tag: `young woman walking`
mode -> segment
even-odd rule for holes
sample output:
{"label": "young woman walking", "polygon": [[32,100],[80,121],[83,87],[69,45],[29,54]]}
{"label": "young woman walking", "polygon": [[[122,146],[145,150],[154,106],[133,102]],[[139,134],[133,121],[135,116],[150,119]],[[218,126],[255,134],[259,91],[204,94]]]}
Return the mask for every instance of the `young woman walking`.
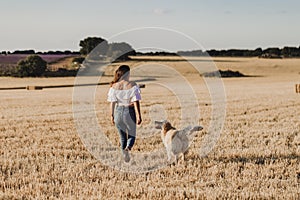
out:
{"label": "young woman walking", "polygon": [[124,162],[129,162],[130,160],[129,152],[133,147],[136,137],[136,124],[140,125],[142,121],[139,102],[141,99],[140,89],[136,83],[132,81],[129,81],[130,75],[130,70],[129,66],[125,65],[121,65],[115,72],[113,81],[111,82],[111,86],[108,93],[108,101],[110,102],[111,122],[117,128],[120,138],[121,149],[124,157]]}

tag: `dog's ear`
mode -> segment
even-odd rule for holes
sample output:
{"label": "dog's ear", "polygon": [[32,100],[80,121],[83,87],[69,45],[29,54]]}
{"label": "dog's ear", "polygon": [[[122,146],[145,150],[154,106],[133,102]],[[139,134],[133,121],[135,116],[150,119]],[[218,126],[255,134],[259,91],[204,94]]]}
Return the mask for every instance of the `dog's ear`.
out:
{"label": "dog's ear", "polygon": [[177,129],[173,127],[170,122],[166,122],[165,124],[164,122],[162,129],[166,131],[173,130]]}
{"label": "dog's ear", "polygon": [[157,121],[155,121],[155,128],[158,129],[162,129],[163,122]]}

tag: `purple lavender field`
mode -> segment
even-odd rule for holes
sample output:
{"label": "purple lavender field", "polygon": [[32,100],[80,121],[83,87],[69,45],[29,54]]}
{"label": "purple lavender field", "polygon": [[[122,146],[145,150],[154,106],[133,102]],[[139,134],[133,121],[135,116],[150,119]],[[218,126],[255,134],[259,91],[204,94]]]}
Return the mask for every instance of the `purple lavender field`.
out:
{"label": "purple lavender field", "polygon": [[[0,55],[0,65],[8,64],[13,65],[17,64],[18,62],[19,61],[26,58],[30,54],[12,54],[8,55]],[[38,55],[47,62],[50,63],[55,62],[63,58],[69,57],[73,55],[63,54],[61,55]]]}

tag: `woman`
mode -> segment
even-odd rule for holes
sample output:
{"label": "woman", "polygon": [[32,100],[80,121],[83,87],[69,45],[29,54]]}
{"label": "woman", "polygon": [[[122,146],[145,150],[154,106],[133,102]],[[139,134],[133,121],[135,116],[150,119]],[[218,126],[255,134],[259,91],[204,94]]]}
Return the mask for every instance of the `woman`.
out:
{"label": "woman", "polygon": [[120,141],[121,147],[125,162],[129,162],[130,160],[129,152],[132,148],[135,142],[136,134],[136,124],[140,125],[142,121],[141,116],[140,109],[140,105],[139,101],[141,100],[140,90],[137,84],[134,82],[129,81],[130,74],[130,70],[129,66],[125,65],[121,65],[115,72],[113,81],[111,82],[111,86],[108,93],[108,101],[112,103],[110,105],[111,117],[111,121],[116,127],[120,136]]}

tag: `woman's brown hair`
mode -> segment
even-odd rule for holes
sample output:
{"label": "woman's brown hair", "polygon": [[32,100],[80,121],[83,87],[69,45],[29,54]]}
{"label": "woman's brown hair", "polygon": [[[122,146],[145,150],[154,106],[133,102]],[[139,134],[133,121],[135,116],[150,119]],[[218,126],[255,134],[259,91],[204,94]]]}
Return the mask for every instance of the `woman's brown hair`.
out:
{"label": "woman's brown hair", "polygon": [[121,80],[122,79],[127,76],[130,71],[130,67],[127,65],[121,65],[115,72],[113,81],[110,83],[110,87],[111,86],[115,83]]}

